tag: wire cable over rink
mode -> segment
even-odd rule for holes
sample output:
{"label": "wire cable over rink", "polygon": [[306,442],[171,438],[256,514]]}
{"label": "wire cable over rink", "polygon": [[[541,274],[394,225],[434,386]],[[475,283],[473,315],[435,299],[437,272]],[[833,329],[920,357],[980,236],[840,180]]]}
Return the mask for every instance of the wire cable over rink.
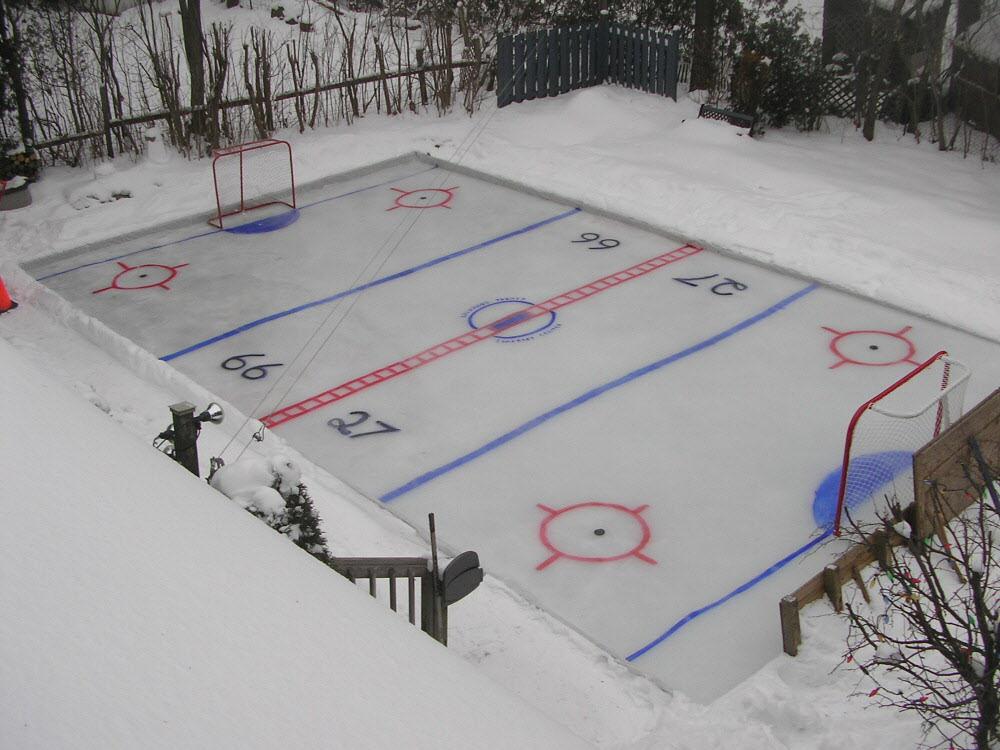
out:
{"label": "wire cable over rink", "polygon": [[[535,194],[452,165],[409,157],[295,189],[295,221],[284,219],[280,203],[250,231],[208,230],[198,218],[34,262],[28,272],[80,307],[268,426],[309,458],[415,524],[435,511],[449,548],[476,548],[488,569],[619,657],[697,698],[712,699],[777,653],[774,605],[805,564],[812,573],[826,552],[812,508],[817,489],[842,460],[844,430],[854,408],[942,347],[970,365],[969,404],[1000,380],[1000,346],[945,326],[632,225],[599,212]],[[727,669],[705,669],[706,654]]]}

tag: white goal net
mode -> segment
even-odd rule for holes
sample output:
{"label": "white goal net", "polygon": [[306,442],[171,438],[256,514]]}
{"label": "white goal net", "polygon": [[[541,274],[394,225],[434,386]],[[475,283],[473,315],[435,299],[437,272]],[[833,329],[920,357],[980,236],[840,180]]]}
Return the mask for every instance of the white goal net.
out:
{"label": "white goal net", "polygon": [[286,141],[267,139],[216,150],[213,154],[213,174],[216,197],[216,215],[209,223],[221,229],[239,222],[238,215],[269,206],[284,206],[294,209],[296,205],[295,196],[295,187],[290,144]]}
{"label": "white goal net", "polygon": [[968,368],[940,351],[881,393],[861,405],[854,414],[847,431],[834,527],[834,532],[838,535],[850,516],[853,521],[872,520],[886,508],[889,501],[905,507],[914,500],[912,456],[962,415],[965,391],[970,372]]}

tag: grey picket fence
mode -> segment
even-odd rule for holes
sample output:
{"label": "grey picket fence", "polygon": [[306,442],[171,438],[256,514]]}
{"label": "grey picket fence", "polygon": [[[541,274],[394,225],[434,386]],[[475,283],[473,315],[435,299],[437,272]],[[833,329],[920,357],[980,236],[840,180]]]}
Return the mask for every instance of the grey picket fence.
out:
{"label": "grey picket fence", "polygon": [[588,25],[543,29],[499,37],[497,45],[497,95],[499,108],[511,103],[559,95],[576,89],[610,82],[658,94],[676,98],[679,59],[677,38],[672,34],[621,24],[596,23]]}

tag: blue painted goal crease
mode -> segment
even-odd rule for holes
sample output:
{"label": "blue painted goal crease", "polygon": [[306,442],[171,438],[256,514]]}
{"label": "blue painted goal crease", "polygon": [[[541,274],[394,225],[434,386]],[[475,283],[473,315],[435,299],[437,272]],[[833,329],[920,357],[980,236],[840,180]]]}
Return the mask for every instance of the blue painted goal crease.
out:
{"label": "blue painted goal crease", "polygon": [[[86,263],[67,269],[36,278],[38,281],[42,281],[93,266],[115,261],[128,257],[180,244],[220,233],[227,230],[217,229],[213,229],[179,239],[159,244],[100,260]],[[298,211],[331,201],[347,197],[384,186],[419,175],[437,168],[436,164],[425,168],[413,173],[395,177],[390,180],[367,186],[299,206]]]}
{"label": "blue painted goal crease", "polygon": [[832,535],[832,529],[828,528],[805,544],[786,556],[764,571],[722,597],[685,615],[658,637],[643,647],[625,657],[627,661],[634,661],[664,642],[685,626],[702,615],[718,607],[752,588],[827,539]]}
{"label": "blue painted goal crease", "polygon": [[386,503],[391,502],[423,485],[468,463],[518,438],[557,416],[608,392],[714,345],[772,316],[818,288],[818,284],[810,284],[766,309],[699,343],[644,366],[591,390],[540,415],[468,453],[423,474],[381,496],[380,500]]}
{"label": "blue painted goal crease", "polygon": [[330,303],[415,273],[485,248],[520,235],[525,234],[579,213],[581,209],[573,208],[534,223],[508,232],[504,234],[430,260],[395,273],[387,275],[323,298],[315,300],[251,321],[175,352],[159,357],[163,361],[170,361],[237,335],[256,327],[312,308]]}

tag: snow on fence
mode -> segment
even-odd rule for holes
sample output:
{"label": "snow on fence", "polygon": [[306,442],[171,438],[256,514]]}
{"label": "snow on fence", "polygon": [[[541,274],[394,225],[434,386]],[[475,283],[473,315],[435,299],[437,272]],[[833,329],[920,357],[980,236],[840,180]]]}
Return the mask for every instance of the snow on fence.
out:
{"label": "snow on fence", "polygon": [[886,570],[889,548],[936,535],[947,545],[946,525],[980,498],[968,490],[973,485],[988,487],[999,480],[988,468],[1000,466],[1000,388],[913,455],[914,502],[902,512],[912,531],[909,539],[890,529],[881,529],[866,537],[794,592],[782,598],[779,607],[784,652],[795,657],[801,642],[799,610],[826,595],[837,612],[843,609],[842,586],[849,581],[854,581],[867,602],[870,595],[860,572],[874,561]]}
{"label": "snow on fence", "polygon": [[544,29],[499,37],[497,44],[497,98],[499,108],[515,102],[559,95],[575,89],[611,82],[676,99],[679,63],[678,44],[676,35],[622,24],[602,22],[588,25]]}

